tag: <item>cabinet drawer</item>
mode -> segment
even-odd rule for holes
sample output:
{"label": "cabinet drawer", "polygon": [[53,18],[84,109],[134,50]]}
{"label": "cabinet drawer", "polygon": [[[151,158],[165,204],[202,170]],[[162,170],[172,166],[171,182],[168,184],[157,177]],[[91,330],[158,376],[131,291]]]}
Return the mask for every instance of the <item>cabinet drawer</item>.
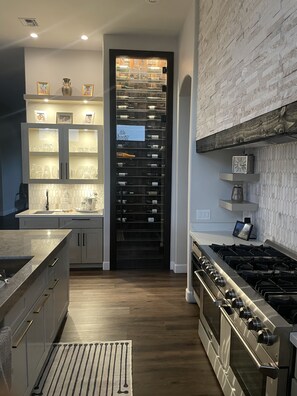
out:
{"label": "cabinet drawer", "polygon": [[42,293],[46,286],[46,277],[43,272],[34,282],[24,294],[14,305],[7,314],[4,319],[4,325],[11,327],[13,333],[15,331],[16,327],[18,327],[20,322],[27,314],[32,307],[35,302],[39,297]]}
{"label": "cabinet drawer", "polygon": [[20,229],[58,229],[59,227],[59,220],[56,216],[56,218],[21,218],[19,219],[19,223]]}
{"label": "cabinet drawer", "polygon": [[102,228],[103,226],[103,219],[101,218],[93,218],[84,217],[80,218],[74,218],[60,219],[60,228],[70,228],[74,229],[81,228]]}

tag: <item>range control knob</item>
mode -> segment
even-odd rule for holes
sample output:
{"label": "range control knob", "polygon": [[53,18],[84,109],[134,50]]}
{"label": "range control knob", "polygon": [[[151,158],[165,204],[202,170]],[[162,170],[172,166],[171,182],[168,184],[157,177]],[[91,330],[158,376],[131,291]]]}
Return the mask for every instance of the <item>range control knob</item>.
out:
{"label": "range control knob", "polygon": [[252,318],[252,314],[251,310],[247,307],[241,307],[239,313],[240,318],[247,319]]}
{"label": "range control knob", "polygon": [[226,282],[224,278],[218,274],[219,275],[215,277],[214,280],[216,285],[222,287],[226,286]]}
{"label": "range control knob", "polygon": [[265,328],[259,331],[258,332],[257,342],[263,344],[267,345],[269,346],[274,344],[277,338],[277,336],[272,334],[267,328]]}
{"label": "range control knob", "polygon": [[233,298],[232,301],[232,307],[234,308],[238,308],[238,309],[244,306],[244,304],[241,298]]}
{"label": "range control knob", "polygon": [[213,266],[211,264],[207,264],[207,266],[206,264],[204,268],[205,270],[208,274],[211,274],[214,270]]}
{"label": "range control knob", "polygon": [[253,317],[248,319],[248,329],[251,330],[257,331],[261,330],[263,326],[262,323],[258,317]]}
{"label": "range control knob", "polygon": [[219,274],[214,268],[209,272],[211,273],[209,273],[212,279],[214,279],[219,276]]}
{"label": "range control knob", "polygon": [[210,263],[208,259],[206,257],[202,256],[199,260],[201,265],[203,266]]}
{"label": "range control knob", "polygon": [[231,290],[227,290],[225,294],[225,298],[231,300],[234,298],[236,298],[236,294],[234,290],[232,288]]}

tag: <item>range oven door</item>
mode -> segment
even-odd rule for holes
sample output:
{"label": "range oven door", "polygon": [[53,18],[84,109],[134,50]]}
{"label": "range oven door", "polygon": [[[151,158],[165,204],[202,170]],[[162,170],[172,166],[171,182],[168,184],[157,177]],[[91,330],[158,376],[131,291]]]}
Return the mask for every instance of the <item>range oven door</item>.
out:
{"label": "range oven door", "polygon": [[199,326],[202,325],[206,333],[208,338],[212,345],[217,355],[219,354],[219,350],[221,331],[221,315],[220,310],[218,306],[219,301],[217,297],[207,285],[207,276],[203,270],[195,271],[195,276],[200,285],[200,322]]}
{"label": "range oven door", "polygon": [[238,330],[237,330],[225,311],[221,306],[222,320],[222,325],[224,328],[224,333],[229,339],[228,343],[229,351],[225,351],[225,355],[222,359],[229,360],[227,363],[227,378],[233,389],[235,394],[239,396],[282,396],[286,395],[287,368],[280,369],[260,345],[257,349],[257,354],[252,350]]}
{"label": "range oven door", "polygon": [[197,277],[195,276],[195,272],[200,270],[201,269],[199,263],[197,255],[193,252],[192,251],[191,258],[192,278],[192,285],[195,299],[199,307],[200,307],[200,300],[201,284]]}

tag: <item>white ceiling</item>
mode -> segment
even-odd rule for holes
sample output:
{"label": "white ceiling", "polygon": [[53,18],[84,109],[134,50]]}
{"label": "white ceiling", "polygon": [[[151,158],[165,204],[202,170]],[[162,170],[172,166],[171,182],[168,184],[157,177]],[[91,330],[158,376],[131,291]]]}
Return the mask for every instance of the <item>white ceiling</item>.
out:
{"label": "white ceiling", "polygon": [[[174,37],[178,36],[188,12],[189,7],[193,0],[160,0],[155,4],[150,4],[145,0],[20,0],[0,0],[2,4],[0,16],[0,49],[12,47],[30,47],[76,49],[97,50],[102,49],[102,40],[103,34],[139,34]],[[19,21],[18,17],[36,18],[39,26],[34,28],[25,26]],[[89,35],[89,41],[82,41],[79,37],[83,34]],[[39,39],[32,39],[30,35],[33,31],[39,34]]]}

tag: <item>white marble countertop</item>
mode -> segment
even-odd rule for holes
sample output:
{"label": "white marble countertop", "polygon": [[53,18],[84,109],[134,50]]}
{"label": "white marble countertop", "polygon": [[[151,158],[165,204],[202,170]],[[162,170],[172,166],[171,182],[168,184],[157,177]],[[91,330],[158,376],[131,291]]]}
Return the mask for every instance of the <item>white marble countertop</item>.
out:
{"label": "white marble countertop", "polygon": [[210,245],[214,243],[217,244],[224,244],[228,245],[237,244],[244,244],[248,245],[252,244],[256,245],[260,245],[262,242],[258,240],[252,239],[248,241],[235,237],[234,237],[230,231],[202,231],[196,232],[191,231],[190,234],[193,240],[194,240],[201,245]]}
{"label": "white marble countertop", "polygon": [[28,258],[29,260],[13,277],[9,279],[9,283],[4,285],[0,289],[0,323],[6,313],[15,303],[25,291],[30,286],[47,264],[47,259],[56,253],[66,242],[67,237],[71,234],[71,230],[62,229],[58,230],[0,230],[0,269],[1,267],[1,259],[12,258]]}
{"label": "white marble countertop", "polygon": [[[99,209],[99,210],[95,212],[91,211],[87,211],[81,212],[75,210],[63,211],[59,209],[54,210],[54,209],[48,211],[35,209],[29,209],[27,210],[17,214],[16,217],[18,218],[27,217],[35,217],[33,218],[40,217],[70,217],[74,218],[76,217],[78,218],[83,216],[84,217],[88,216],[89,217],[103,217],[104,215],[104,211],[103,209]],[[42,211],[42,213],[37,213],[35,212],[39,212]]]}

